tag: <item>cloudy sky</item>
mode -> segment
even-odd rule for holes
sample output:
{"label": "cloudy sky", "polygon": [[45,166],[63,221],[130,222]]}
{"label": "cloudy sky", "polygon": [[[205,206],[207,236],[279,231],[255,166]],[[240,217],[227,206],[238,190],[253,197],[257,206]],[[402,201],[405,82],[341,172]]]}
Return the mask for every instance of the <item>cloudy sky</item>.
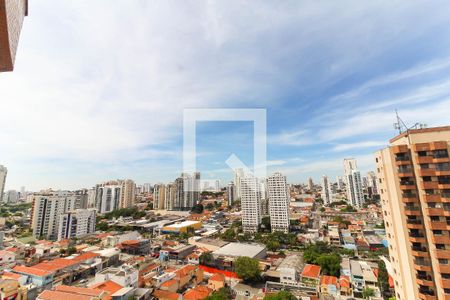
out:
{"label": "cloudy sky", "polygon": [[[299,182],[310,176],[318,179],[323,174],[334,176],[342,173],[342,158],[356,157],[362,172],[373,169],[373,151],[384,146],[394,134],[395,108],[409,125],[419,122],[433,126],[450,124],[450,3],[446,1],[333,1],[166,1],[120,0],[75,1],[42,0],[30,2],[29,15],[25,20],[13,73],[0,73],[0,163],[8,167],[7,189],[19,189],[21,185],[33,190],[51,187],[65,189],[88,187],[104,180],[115,178],[132,178],[138,183],[169,182],[182,170],[183,108],[263,108],[267,110],[267,120],[269,172],[277,170],[286,173],[290,182]],[[202,122],[197,129],[197,165],[205,178],[231,179],[231,174],[224,161],[234,152],[246,163],[251,164],[253,128],[250,122]]]}

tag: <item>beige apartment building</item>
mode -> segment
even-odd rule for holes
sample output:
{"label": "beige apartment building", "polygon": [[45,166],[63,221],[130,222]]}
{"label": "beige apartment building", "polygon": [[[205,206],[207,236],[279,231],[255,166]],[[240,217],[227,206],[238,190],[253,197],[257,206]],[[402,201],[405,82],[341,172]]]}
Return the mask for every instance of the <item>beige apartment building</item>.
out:
{"label": "beige apartment building", "polygon": [[380,192],[390,256],[394,274],[395,291],[397,299],[405,300],[416,299],[450,299],[450,160],[449,156],[450,144],[450,126],[409,130],[390,140],[390,146],[376,153],[376,160]]}

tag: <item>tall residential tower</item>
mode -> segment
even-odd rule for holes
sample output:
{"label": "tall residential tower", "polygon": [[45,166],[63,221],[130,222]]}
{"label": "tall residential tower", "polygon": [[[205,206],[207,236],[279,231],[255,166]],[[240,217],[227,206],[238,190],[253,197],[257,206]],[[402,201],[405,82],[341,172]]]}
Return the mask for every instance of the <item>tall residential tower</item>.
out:
{"label": "tall residential tower", "polygon": [[269,211],[271,227],[272,232],[276,231],[280,231],[285,233],[289,233],[289,193],[287,184],[286,177],[279,173],[275,173],[275,174],[267,178],[267,188],[269,203]]}

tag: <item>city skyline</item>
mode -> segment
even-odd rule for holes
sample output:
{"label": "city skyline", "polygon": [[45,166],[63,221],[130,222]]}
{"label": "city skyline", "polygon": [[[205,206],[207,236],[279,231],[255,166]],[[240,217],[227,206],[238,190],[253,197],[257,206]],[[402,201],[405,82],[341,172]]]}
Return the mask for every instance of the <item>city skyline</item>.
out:
{"label": "city skyline", "polygon": [[[269,175],[278,170],[292,182],[303,182],[311,175],[317,182],[324,173],[331,178],[342,174],[342,160],[347,157],[356,157],[361,174],[374,170],[373,152],[387,145],[388,138],[394,135],[395,108],[409,125],[419,122],[435,127],[449,122],[450,62],[448,18],[445,1],[437,9],[422,3],[353,3],[341,14],[334,14],[341,4],[327,4],[286,2],[282,5],[263,2],[256,8],[237,3],[182,3],[168,2],[156,4],[139,2],[114,5],[105,13],[106,2],[65,4],[50,0],[29,3],[30,16],[25,18],[17,51],[14,73],[1,73],[2,104],[8,109],[0,109],[1,140],[0,163],[9,169],[5,190],[26,186],[30,191],[52,187],[56,189],[76,189],[114,178],[130,178],[139,183],[172,182],[182,171],[182,113],[184,108],[267,108]],[[223,184],[231,180],[233,170],[227,169],[223,158],[236,151],[245,163],[251,159],[251,132],[249,124],[214,124],[210,122],[198,128],[198,166],[205,179],[220,179]],[[424,14],[432,14],[434,18],[418,18]]]}

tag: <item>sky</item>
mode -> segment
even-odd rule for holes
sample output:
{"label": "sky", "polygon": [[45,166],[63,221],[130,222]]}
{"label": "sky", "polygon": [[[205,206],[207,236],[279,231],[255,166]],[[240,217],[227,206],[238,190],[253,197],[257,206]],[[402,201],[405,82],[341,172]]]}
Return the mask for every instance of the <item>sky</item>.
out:
{"label": "sky", "polygon": [[[0,74],[0,163],[8,168],[6,189],[19,189],[22,185],[31,191],[47,188],[62,189],[87,188],[109,179],[130,178],[141,184],[173,181],[182,170],[183,134],[183,110],[190,108],[265,108],[267,115],[267,146],[268,172],[281,171],[292,184],[304,181],[310,176],[317,181],[325,174],[332,177],[343,174],[343,158],[356,157],[361,173],[374,169],[373,153],[386,145],[397,133],[393,126],[396,108],[408,126],[418,122],[433,126],[450,125],[450,1],[347,1],[169,1],[120,0],[74,1],[42,0],[30,1],[29,16],[25,19],[19,43],[14,72]],[[253,159],[253,123],[245,121],[239,122],[210,121],[197,124],[197,166],[203,178],[219,178],[225,185],[233,176],[225,161],[233,153],[250,166]]]}

